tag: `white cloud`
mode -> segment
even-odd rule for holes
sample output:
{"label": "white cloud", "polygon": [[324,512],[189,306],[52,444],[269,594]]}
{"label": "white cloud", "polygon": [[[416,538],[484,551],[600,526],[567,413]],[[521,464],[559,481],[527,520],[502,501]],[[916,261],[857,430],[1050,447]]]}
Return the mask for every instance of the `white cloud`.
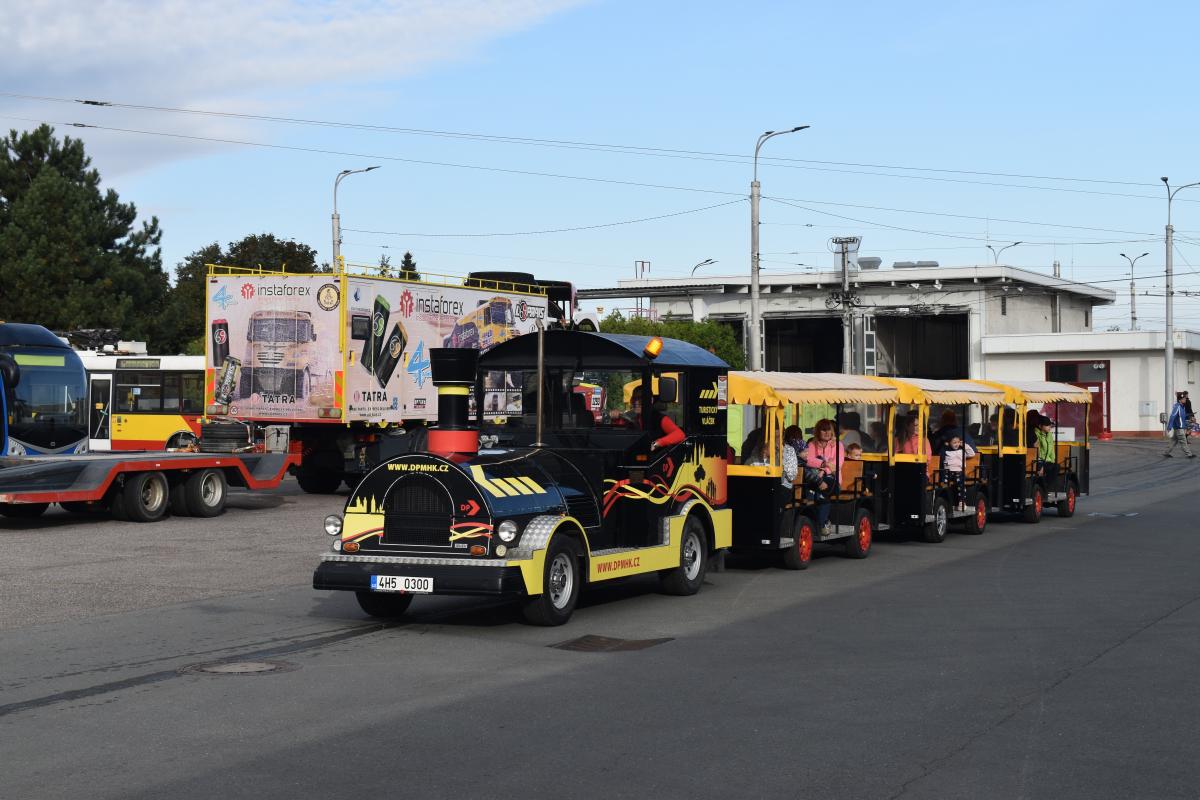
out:
{"label": "white cloud", "polygon": [[[0,91],[192,108],[286,115],[297,108],[284,98],[306,95],[311,103],[313,90],[328,91],[335,85],[374,82],[405,76],[440,63],[465,58],[492,39],[535,25],[553,13],[578,4],[581,0],[258,0],[167,0],[155,3],[132,0],[30,0],[0,16]],[[143,167],[207,149],[202,143],[164,142],[152,144],[139,137],[112,137],[103,144],[106,165],[122,171],[136,163]],[[78,106],[15,103],[0,100],[0,114],[103,123],[104,118],[81,114]],[[247,128],[232,121],[186,119],[189,132],[206,136],[244,136]],[[161,130],[168,126],[163,117],[139,117],[145,127]],[[1,119],[1,127],[24,127]],[[169,127],[182,131],[179,119]]]}

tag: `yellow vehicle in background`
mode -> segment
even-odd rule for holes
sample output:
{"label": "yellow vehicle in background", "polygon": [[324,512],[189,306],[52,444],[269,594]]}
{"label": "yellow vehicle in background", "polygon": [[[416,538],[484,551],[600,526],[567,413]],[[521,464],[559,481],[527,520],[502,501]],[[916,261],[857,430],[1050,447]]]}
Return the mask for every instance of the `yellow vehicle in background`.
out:
{"label": "yellow vehicle in background", "polygon": [[481,300],[475,309],[457,320],[451,332],[443,341],[443,347],[470,348],[483,350],[519,335],[515,322],[513,304],[510,299],[503,297],[494,297],[489,300]]}

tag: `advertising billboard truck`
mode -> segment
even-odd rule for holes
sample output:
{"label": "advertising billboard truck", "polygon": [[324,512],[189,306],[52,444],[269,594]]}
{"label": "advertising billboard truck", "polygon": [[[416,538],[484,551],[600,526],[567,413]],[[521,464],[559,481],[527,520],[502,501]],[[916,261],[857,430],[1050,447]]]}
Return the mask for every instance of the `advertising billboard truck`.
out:
{"label": "advertising billboard truck", "polygon": [[291,449],[302,454],[297,476],[304,491],[326,494],[350,483],[381,461],[424,446],[424,423],[437,419],[437,393],[431,381],[429,350],[446,346],[484,349],[564,318],[552,299],[562,289],[558,282],[542,284],[524,273],[475,273],[463,279],[412,280],[346,273],[293,274],[210,265],[206,293],[206,416],[209,422],[255,423],[288,429]]}

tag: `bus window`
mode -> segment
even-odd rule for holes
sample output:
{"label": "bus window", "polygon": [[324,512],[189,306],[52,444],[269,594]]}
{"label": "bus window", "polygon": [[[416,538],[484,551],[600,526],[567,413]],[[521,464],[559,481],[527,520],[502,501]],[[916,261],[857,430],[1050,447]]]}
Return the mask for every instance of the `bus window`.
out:
{"label": "bus window", "polygon": [[198,414],[203,411],[204,379],[202,373],[193,372],[191,373],[182,373],[181,390],[182,412],[186,414]]}
{"label": "bus window", "polygon": [[181,393],[180,389],[181,377],[180,373],[164,373],[163,378],[162,403],[161,408],[166,411],[179,411],[181,402]]}
{"label": "bus window", "polygon": [[162,410],[162,386],[160,374],[155,372],[118,372],[116,379],[117,411],[125,413]]}

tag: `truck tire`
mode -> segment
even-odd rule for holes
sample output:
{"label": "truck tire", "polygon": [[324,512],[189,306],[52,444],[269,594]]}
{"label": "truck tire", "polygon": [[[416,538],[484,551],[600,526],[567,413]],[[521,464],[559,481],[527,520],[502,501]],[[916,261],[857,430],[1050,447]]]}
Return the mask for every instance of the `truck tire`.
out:
{"label": "truck tire", "polygon": [[296,478],[300,487],[305,493],[314,494],[332,494],[338,491],[342,483],[343,473],[339,471],[330,471],[312,468],[306,469],[302,467],[296,473]]}
{"label": "truck tire", "polygon": [[125,513],[132,522],[153,522],[165,517],[169,504],[169,485],[164,473],[157,471],[145,471],[131,474],[127,476],[122,494]]}
{"label": "truck tire", "polygon": [[793,530],[794,541],[792,546],[782,551],[782,559],[784,568],[791,570],[806,570],[811,561],[813,548],[814,531],[812,522],[807,516],[800,516]]}
{"label": "truck tire", "polygon": [[365,590],[355,592],[356,599],[361,609],[367,614],[373,617],[385,619],[395,619],[404,615],[411,604],[413,598],[412,594],[386,593],[381,593]]}
{"label": "truck tire", "polygon": [[192,474],[181,487],[188,511],[193,517],[210,518],[224,513],[227,495],[227,482],[223,471],[215,469],[203,469]]}
{"label": "truck tire", "polygon": [[186,483],[186,477],[171,482],[169,503],[171,515],[178,517],[191,516],[187,504],[185,487]]}
{"label": "truck tire", "polygon": [[546,552],[541,593],[525,600],[522,611],[526,621],[534,625],[548,627],[562,625],[570,619],[577,602],[582,582],[578,547],[571,538],[560,534],[553,537]]}
{"label": "truck tire", "polygon": [[26,503],[20,504],[0,503],[0,515],[10,518],[35,518],[40,516],[49,508],[49,503]]}
{"label": "truck tire", "polygon": [[692,595],[698,592],[704,579],[707,560],[707,546],[704,526],[695,515],[688,517],[684,525],[680,546],[680,566],[660,572],[662,590],[668,594],[681,596]]}
{"label": "truck tire", "polygon": [[945,539],[949,524],[949,505],[945,498],[938,496],[934,498],[931,510],[932,521],[925,524],[922,530],[922,540],[930,543],[941,543]]}
{"label": "truck tire", "polygon": [[200,444],[200,451],[205,452],[229,453],[235,452],[250,445],[250,438],[249,431],[246,425],[239,423],[234,423],[212,422],[214,423],[203,423],[201,427]]}

